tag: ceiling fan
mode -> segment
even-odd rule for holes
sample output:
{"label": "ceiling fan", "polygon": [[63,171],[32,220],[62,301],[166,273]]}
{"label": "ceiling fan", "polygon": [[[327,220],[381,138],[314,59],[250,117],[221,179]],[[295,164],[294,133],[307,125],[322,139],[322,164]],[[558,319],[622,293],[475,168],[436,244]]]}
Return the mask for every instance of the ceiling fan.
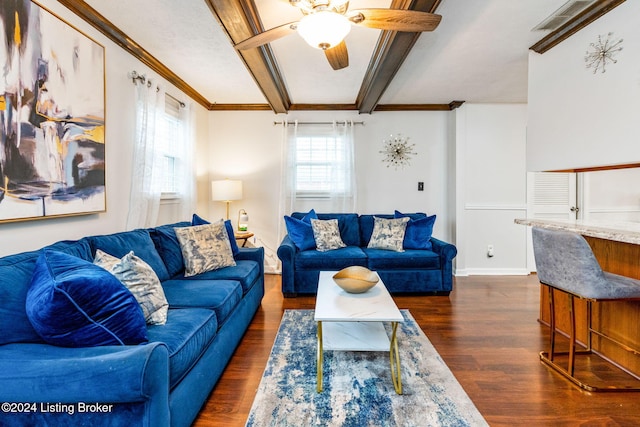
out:
{"label": "ceiling fan", "polygon": [[441,19],[440,15],[414,10],[371,8],[348,10],[349,0],[289,0],[290,4],[300,9],[304,16],[298,21],[287,23],[265,31],[249,38],[235,45],[235,49],[242,50],[255,48],[291,34],[297,31],[310,46],[323,50],[334,71],[347,67],[349,62],[347,49],[344,39],[349,32],[352,24],[370,28],[393,31],[414,32],[433,31],[438,25]]}

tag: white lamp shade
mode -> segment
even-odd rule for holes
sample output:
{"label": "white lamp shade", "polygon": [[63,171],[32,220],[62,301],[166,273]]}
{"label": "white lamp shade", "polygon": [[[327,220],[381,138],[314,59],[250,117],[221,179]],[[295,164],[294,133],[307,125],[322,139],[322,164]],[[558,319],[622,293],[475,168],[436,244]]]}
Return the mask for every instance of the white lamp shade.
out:
{"label": "white lamp shade", "polygon": [[346,36],[350,32],[351,24],[349,20],[343,15],[329,11],[322,11],[306,15],[299,21],[297,31],[301,36],[310,46],[320,49],[327,49],[337,46]]}
{"label": "white lamp shade", "polygon": [[213,201],[229,201],[238,200],[242,199],[243,194],[243,190],[242,181],[238,180],[232,180],[227,179],[223,180],[216,180],[211,182],[211,186],[212,198]]}

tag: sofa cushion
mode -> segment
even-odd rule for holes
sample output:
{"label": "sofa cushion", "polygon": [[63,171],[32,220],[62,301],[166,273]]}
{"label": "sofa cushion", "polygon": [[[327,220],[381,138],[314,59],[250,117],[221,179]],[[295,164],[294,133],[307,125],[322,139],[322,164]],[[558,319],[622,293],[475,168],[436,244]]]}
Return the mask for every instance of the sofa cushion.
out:
{"label": "sofa cushion", "polygon": [[[347,246],[361,246],[359,226],[358,219],[358,215],[354,213],[318,213],[317,215],[318,219],[322,220],[337,219],[341,238]],[[307,214],[302,212],[295,212],[290,215],[297,219],[301,219]]]}
{"label": "sofa cushion", "polygon": [[196,226],[180,228],[175,229],[178,240],[180,243],[185,265],[185,278],[221,268],[235,265],[227,231],[223,221],[221,220],[214,223]]}
{"label": "sofa cushion", "polygon": [[302,219],[298,219],[288,216],[284,216],[285,225],[289,236],[296,247],[300,250],[307,250],[316,248],[316,244],[311,223],[311,219],[317,219],[317,215],[314,209],[311,209]]}
{"label": "sofa cushion", "polygon": [[205,280],[194,280],[189,278],[187,279],[172,279],[164,282],[163,286],[171,308],[206,308],[215,311],[218,321],[220,327],[242,298],[243,294],[243,289],[239,282],[234,280],[217,280],[213,281]]}
{"label": "sofa cushion", "polygon": [[[234,257],[238,254],[239,250],[232,224],[230,220],[226,220],[224,223],[229,239],[230,246]],[[191,225],[195,226],[198,225],[205,225],[210,224],[210,222],[202,218],[196,214],[193,214],[192,219]]]}
{"label": "sofa cushion", "polygon": [[132,251],[139,257],[152,267],[161,282],[169,278],[169,273],[152,240],[148,230],[142,229],[137,229],[131,231],[116,233],[108,235],[93,236],[89,237],[93,251],[93,256],[95,256],[95,251],[99,249],[115,257],[120,258]]}
{"label": "sofa cushion", "polygon": [[198,361],[217,333],[218,324],[215,312],[211,310],[199,308],[185,308],[181,309],[169,309],[168,318],[166,325],[149,325],[148,330],[149,342],[162,342],[167,346],[169,353],[169,371],[170,389],[178,384],[181,380]]}
{"label": "sofa cushion", "polygon": [[366,266],[367,261],[365,253],[360,247],[352,246],[347,247],[325,252],[321,252],[314,250],[299,252],[295,258],[295,269],[335,270],[339,270],[346,267],[354,265]]}
{"label": "sofa cushion", "polygon": [[342,248],[346,246],[341,237],[337,219],[323,220],[315,219],[311,219],[311,223],[312,227],[317,250],[323,252]]}
{"label": "sofa cushion", "polygon": [[212,280],[232,280],[240,282],[243,292],[246,294],[256,282],[256,281],[260,275],[260,266],[256,261],[248,260],[237,260],[235,266],[223,268],[203,273],[189,278],[195,280],[203,280],[207,281]]}
{"label": "sofa cushion", "polygon": [[410,219],[406,228],[403,246],[406,249],[420,249],[431,250],[432,248],[431,237],[436,219],[436,215],[413,218],[396,210],[394,214],[395,218],[409,217]]}
{"label": "sofa cushion", "polygon": [[126,286],[134,296],[142,309],[145,319],[148,324],[162,324],[166,323],[168,304],[159,280],[153,269],[140,258],[135,255],[133,250],[120,259],[112,256],[98,249],[94,261],[95,264],[107,270]]}
{"label": "sofa cushion", "polygon": [[408,249],[401,253],[386,250],[365,248],[363,250],[368,259],[368,263],[367,267],[373,270],[396,269],[411,269],[415,268],[422,269],[440,269],[440,259],[438,255],[432,251],[422,250],[416,250]]}
{"label": "sofa cushion", "polygon": [[146,325],[140,306],[129,290],[111,274],[104,269],[82,259],[57,251],[43,250],[37,260],[26,300],[26,312],[31,323],[40,336],[49,344],[71,347],[85,347],[105,345],[129,345],[147,342]]}
{"label": "sofa cushion", "polygon": [[[26,297],[30,284],[36,261],[41,251],[30,251],[0,258],[0,301],[3,301],[0,305],[0,345],[15,342],[42,342],[42,339],[34,329],[28,319],[25,308],[26,302]],[[93,259],[88,239],[84,238],[77,241],[63,241],[47,246],[47,248],[70,254],[86,260]]]}
{"label": "sofa cushion", "polygon": [[371,238],[367,246],[369,248],[374,248],[394,251],[399,252],[403,252],[403,244],[407,223],[410,218],[385,219],[385,218],[374,217],[374,226]]}
{"label": "sofa cushion", "polygon": [[156,248],[166,267],[168,272],[168,276],[172,278],[183,273],[184,269],[184,262],[181,249],[174,228],[192,226],[191,222],[185,221],[159,226],[148,230]]}

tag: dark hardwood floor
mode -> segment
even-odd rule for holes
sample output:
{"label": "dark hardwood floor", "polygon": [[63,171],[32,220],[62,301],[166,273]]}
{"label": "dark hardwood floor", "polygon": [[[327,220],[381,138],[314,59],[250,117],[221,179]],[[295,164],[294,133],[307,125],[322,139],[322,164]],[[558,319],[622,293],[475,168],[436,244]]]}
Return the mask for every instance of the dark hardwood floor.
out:
{"label": "dark hardwood floor", "polygon": [[[449,297],[417,296],[394,296],[397,306],[409,310],[489,424],[493,426],[640,426],[640,392],[589,393],[580,390],[541,363],[538,356],[539,351],[547,348],[548,328],[537,321],[539,312],[539,285],[536,275],[528,276],[480,276],[456,278],[453,291]],[[229,426],[244,426],[273,343],[284,309],[314,308],[315,297],[283,298],[280,288],[280,276],[268,275],[266,279],[266,295],[258,312],[234,356],[194,425],[200,427]],[[591,370],[608,372],[608,365],[592,359]]]}

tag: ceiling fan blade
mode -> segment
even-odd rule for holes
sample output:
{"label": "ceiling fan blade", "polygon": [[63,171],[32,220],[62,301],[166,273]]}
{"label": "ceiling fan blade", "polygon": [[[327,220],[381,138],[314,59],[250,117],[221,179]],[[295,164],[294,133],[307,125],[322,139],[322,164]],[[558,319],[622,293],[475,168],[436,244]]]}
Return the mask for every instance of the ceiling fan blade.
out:
{"label": "ceiling fan blade", "polygon": [[332,48],[327,49],[324,51],[327,59],[334,70],[339,70],[345,68],[349,65],[349,61],[347,48],[346,44],[343,40],[341,43]]}
{"label": "ceiling fan blade", "polygon": [[265,31],[242,41],[234,46],[238,50],[245,50],[255,48],[289,35],[295,32],[297,27],[298,22],[297,21],[285,24],[284,24]]}
{"label": "ceiling fan blade", "polygon": [[395,31],[414,32],[433,31],[437,27],[441,20],[441,15],[420,11],[411,10],[389,9],[375,9],[357,9],[350,11],[349,18],[353,23],[370,28]]}

